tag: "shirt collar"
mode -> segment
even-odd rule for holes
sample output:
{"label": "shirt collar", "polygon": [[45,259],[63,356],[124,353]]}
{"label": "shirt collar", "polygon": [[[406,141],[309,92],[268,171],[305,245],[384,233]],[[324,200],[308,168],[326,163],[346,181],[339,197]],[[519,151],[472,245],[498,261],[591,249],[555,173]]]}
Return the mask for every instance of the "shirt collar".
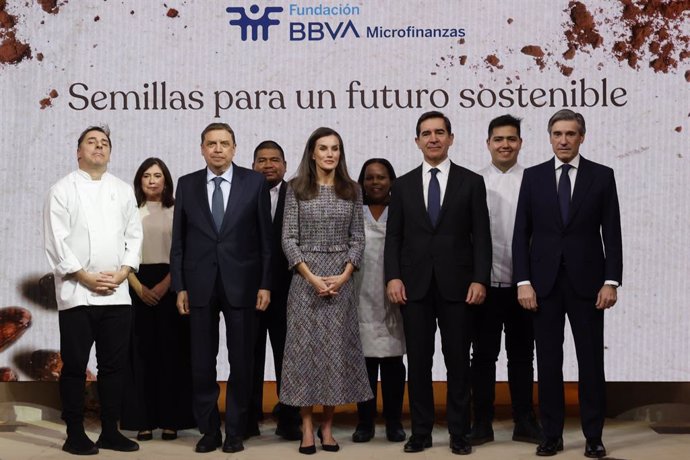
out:
{"label": "shirt collar", "polygon": [[492,173],[500,175],[507,175],[516,173],[523,169],[521,165],[520,164],[516,162],[510,169],[505,172],[504,172],[491,162],[489,166],[489,171]]}
{"label": "shirt collar", "polygon": [[[83,179],[90,181],[94,181],[89,173],[83,170],[79,169],[77,169],[77,174]],[[101,177],[101,181],[107,174],[105,171]]]}
{"label": "shirt collar", "polygon": [[[580,168],[579,167],[580,158],[581,158],[579,153],[567,164],[569,164],[576,169]],[[560,160],[555,154],[554,157],[555,169],[557,170],[565,163]]]}
{"label": "shirt collar", "polygon": [[234,165],[231,163],[230,167],[222,174],[220,176],[216,176],[207,166],[207,183],[212,181],[215,177],[221,177],[231,184],[232,182],[233,173]]}
{"label": "shirt collar", "polygon": [[451,162],[449,158],[446,158],[445,160],[436,166],[431,165],[424,160],[422,164],[424,174],[428,174],[431,169],[435,167],[443,174],[448,175],[450,168]]}

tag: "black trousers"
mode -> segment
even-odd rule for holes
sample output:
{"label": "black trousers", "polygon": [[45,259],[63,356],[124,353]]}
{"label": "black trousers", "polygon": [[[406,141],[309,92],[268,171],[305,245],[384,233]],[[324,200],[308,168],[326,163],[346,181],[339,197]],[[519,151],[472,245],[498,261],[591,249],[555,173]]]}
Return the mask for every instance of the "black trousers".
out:
{"label": "black trousers", "polygon": [[538,310],[534,317],[534,326],[537,354],[540,416],[545,437],[554,438],[561,436],[563,431],[565,402],[563,382],[563,349],[565,318],[567,314],[573,335],[578,363],[579,380],[578,385],[581,423],[583,432],[586,438],[600,438],[603,430],[606,403],[605,396],[604,351],[603,335],[604,327],[604,312],[595,308],[595,298],[582,298],[576,294],[565,270],[561,267],[554,287],[547,297],[538,297]]}
{"label": "black trousers", "polygon": [[[180,315],[176,307],[176,295],[168,291],[156,306],[148,306],[130,289],[133,304],[132,328],[129,360],[124,384],[121,427],[130,430],[151,430],[158,428],[178,430],[191,428],[196,426],[192,409],[192,386],[190,356],[190,334],[189,317]],[[141,264],[137,276],[143,285],[153,287],[169,273],[169,264]]]}
{"label": "black trousers", "polygon": [[472,397],[475,425],[486,424],[490,425],[494,418],[494,409],[496,374],[496,363],[500,351],[502,331],[505,331],[505,347],[507,356],[508,378],[514,420],[518,420],[527,416],[533,412],[534,347],[533,314],[521,307],[517,300],[517,287],[490,287],[485,303],[472,309],[473,315],[472,355],[471,364],[472,386]]}
{"label": "black trousers", "polygon": [[209,305],[200,307],[191,305],[190,312],[191,342],[191,356],[194,414],[201,434],[212,433],[220,429],[220,417],[217,403],[220,390],[217,381],[216,362],[219,346],[219,319],[222,311],[226,328],[226,340],[230,370],[226,388],[225,432],[230,438],[241,438],[244,434],[250,397],[252,392],[252,384],[256,319],[255,305],[241,307],[229,305],[220,276],[217,274],[214,292]]}
{"label": "black trousers", "polygon": [[96,344],[97,374],[97,384],[101,408],[101,419],[104,429],[108,427],[114,429],[120,416],[121,404],[122,384],[129,346],[129,335],[131,320],[131,305],[115,305],[113,306],[81,306],[59,311],[60,345],[61,356],[63,363],[59,385],[62,404],[62,417],[68,427],[82,425],[84,417],[84,399],[86,371],[91,347]]}
{"label": "black trousers", "polygon": [[434,405],[432,379],[432,370],[435,345],[435,335],[437,323],[441,333],[442,350],[447,373],[447,421],[450,434],[461,436],[469,432],[470,368],[469,361],[471,316],[469,306],[464,302],[449,302],[441,297],[432,279],[431,287],[423,299],[408,303],[401,307],[406,343],[408,362],[408,392],[412,425],[412,435],[428,435],[432,432],[434,421]]}
{"label": "black trousers", "polygon": [[376,405],[379,369],[381,374],[381,384],[383,404],[383,414],[387,425],[400,424],[402,409],[406,371],[402,356],[394,356],[381,358],[367,357],[365,359],[368,376],[374,399],[357,403],[359,423],[366,426],[373,427],[377,409]]}
{"label": "black trousers", "polygon": [[[271,303],[266,311],[256,313],[258,323],[254,357],[253,389],[248,417],[248,427],[256,426],[263,416],[263,392],[266,346],[267,337],[270,337],[276,380],[276,390],[279,395],[287,325],[285,298],[282,303],[277,299],[272,299]],[[278,415],[278,421],[279,425],[288,424],[300,424],[299,408],[292,406],[280,404]]]}

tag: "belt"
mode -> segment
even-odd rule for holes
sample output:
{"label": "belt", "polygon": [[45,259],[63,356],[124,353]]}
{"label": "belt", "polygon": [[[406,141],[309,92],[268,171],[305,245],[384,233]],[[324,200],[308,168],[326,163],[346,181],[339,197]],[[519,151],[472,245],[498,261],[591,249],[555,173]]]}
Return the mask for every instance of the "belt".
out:
{"label": "belt", "polygon": [[506,288],[513,287],[513,283],[503,282],[496,282],[492,281],[491,283],[491,287],[500,288]]}

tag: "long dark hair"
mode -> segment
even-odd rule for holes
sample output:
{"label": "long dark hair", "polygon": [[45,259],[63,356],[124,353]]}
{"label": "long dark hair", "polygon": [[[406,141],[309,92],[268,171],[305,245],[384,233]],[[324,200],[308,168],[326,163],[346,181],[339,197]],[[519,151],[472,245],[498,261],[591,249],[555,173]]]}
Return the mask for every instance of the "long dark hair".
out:
{"label": "long dark hair", "polygon": [[386,169],[388,173],[391,184],[396,179],[396,175],[394,169],[392,165],[387,159],[381,158],[373,158],[366,160],[362,167],[358,178],[358,182],[361,186],[363,197],[363,204],[366,205],[371,204],[368,196],[365,191],[364,184],[365,175],[367,167],[372,164],[379,164],[383,165]]}
{"label": "long dark hair", "polygon": [[147,201],[141,185],[141,181],[144,173],[153,165],[158,165],[163,173],[164,181],[164,187],[162,193],[161,202],[164,207],[168,208],[174,206],[173,179],[166,165],[160,158],[150,157],[143,161],[136,172],[133,183],[137,205],[140,207]]}
{"label": "long dark hair", "polygon": [[315,161],[312,157],[318,140],[324,137],[332,135],[336,136],[338,140],[340,149],[340,154],[338,164],[335,170],[334,191],[339,198],[352,201],[356,201],[358,185],[350,177],[348,173],[343,142],[341,137],[336,131],[331,128],[325,127],[320,127],[311,134],[306,144],[301,162],[299,164],[296,177],[290,181],[291,185],[298,200],[308,200],[316,198],[318,194],[317,174]]}

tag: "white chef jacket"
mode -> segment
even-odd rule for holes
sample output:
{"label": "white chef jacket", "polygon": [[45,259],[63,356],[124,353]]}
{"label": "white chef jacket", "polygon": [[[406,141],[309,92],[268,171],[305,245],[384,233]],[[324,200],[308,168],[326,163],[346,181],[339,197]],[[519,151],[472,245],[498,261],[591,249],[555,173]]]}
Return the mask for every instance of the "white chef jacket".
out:
{"label": "white chef jacket", "polygon": [[46,255],[55,275],[56,297],[59,311],[83,305],[131,305],[127,279],[111,295],[103,295],[92,292],[73,277],[65,277],[82,269],[88,272],[115,271],[125,265],[137,270],[139,265],[139,257],[143,236],[141,223],[133,190],[127,183],[106,172],[100,180],[92,180],[89,174],[81,170],[77,170],[64,177],[51,187],[44,208],[44,239]]}
{"label": "white chef jacket", "polygon": [[518,199],[524,169],[521,165],[517,164],[504,173],[492,163],[478,172],[484,177],[487,193],[487,204],[489,212],[492,243],[492,264],[491,279],[492,285],[509,286],[513,284],[512,277],[512,243]]}

